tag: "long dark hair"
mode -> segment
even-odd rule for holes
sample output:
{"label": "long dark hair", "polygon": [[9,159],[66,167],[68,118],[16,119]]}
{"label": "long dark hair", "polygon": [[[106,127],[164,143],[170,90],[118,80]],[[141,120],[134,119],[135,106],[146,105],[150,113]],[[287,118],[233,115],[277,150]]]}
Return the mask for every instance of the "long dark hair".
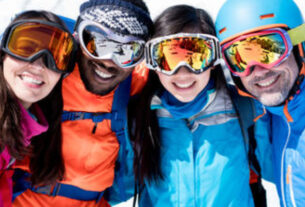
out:
{"label": "long dark hair", "polygon": [[[64,167],[61,150],[61,115],[63,107],[62,93],[61,92],[62,76],[49,95],[37,103],[45,116],[49,126],[47,132],[32,138],[30,146],[26,148],[23,142],[23,133],[21,127],[21,114],[19,105],[16,97],[10,88],[8,87],[3,74],[3,60],[5,53],[1,50],[0,59],[0,96],[2,103],[0,106],[0,128],[1,138],[0,145],[2,151],[6,145],[10,154],[17,159],[22,159],[24,155],[28,155],[30,158],[30,170],[32,174],[31,179],[33,184],[51,183],[63,178],[64,172]],[[12,23],[20,20],[33,19],[37,19],[56,23],[66,28],[66,27],[62,20],[53,13],[45,11],[33,11],[24,12],[15,17]]]}
{"label": "long dark hair", "polygon": [[[152,97],[159,91],[164,89],[154,71],[150,71],[148,81],[138,99],[131,100],[128,113],[129,119],[129,129],[133,143],[135,153],[134,164],[134,170],[136,178],[141,184],[145,178],[148,182],[157,181],[163,177],[160,165],[161,156],[160,153],[161,141],[159,131],[159,127],[155,110],[151,110],[150,108]],[[177,5],[167,9],[154,21],[155,31],[153,38],[177,33],[185,31],[193,31],[212,35],[216,36],[214,25],[212,19],[206,11],[185,5]],[[215,81],[216,90],[226,85],[225,78],[221,66],[217,66],[211,70],[211,76]]]}

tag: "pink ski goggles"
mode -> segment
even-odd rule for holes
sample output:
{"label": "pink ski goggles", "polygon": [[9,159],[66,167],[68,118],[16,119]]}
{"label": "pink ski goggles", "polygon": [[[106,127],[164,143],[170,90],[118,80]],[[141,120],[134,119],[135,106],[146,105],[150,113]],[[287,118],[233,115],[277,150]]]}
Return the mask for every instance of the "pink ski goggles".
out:
{"label": "pink ski goggles", "polygon": [[244,77],[250,75],[252,66],[261,66],[265,68],[270,69],[278,65],[284,61],[290,54],[292,50],[293,46],[291,39],[287,31],[279,28],[274,28],[243,35],[227,43],[222,46],[222,54],[228,67],[233,74],[240,77]]}

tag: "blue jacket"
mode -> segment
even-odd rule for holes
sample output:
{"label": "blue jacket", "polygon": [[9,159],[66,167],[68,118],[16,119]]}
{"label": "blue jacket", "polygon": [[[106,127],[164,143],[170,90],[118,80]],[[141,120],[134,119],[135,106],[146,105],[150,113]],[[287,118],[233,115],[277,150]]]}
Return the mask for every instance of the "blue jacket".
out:
{"label": "blue jacket", "polygon": [[[249,183],[249,175],[250,175],[246,148],[236,114],[228,94],[222,90],[209,93],[209,98],[207,103],[199,113],[187,119],[175,119],[171,115],[161,104],[161,100],[156,96],[153,98],[151,108],[157,110],[157,114],[160,128],[162,144],[161,149],[161,169],[165,179],[149,183],[146,180],[139,202],[139,207],[149,207],[153,206],[160,207],[186,207],[193,206],[216,207],[223,206],[238,207],[245,206],[249,207],[254,206],[253,200]],[[262,175],[265,179],[272,180],[271,148],[269,142],[268,131],[269,123],[267,119],[260,119],[256,124],[255,130],[257,145],[256,154],[262,170]],[[131,178],[132,176],[132,166],[127,170],[130,174],[125,179],[126,183],[125,187],[132,186]],[[110,200],[115,201],[115,196],[111,195]],[[129,189],[128,193],[132,196],[133,190]]]}
{"label": "blue jacket", "polygon": [[301,93],[295,96],[288,104],[288,110],[293,119],[293,122],[288,122],[284,114],[284,106],[272,107],[265,107],[272,115],[272,143],[275,174],[275,179],[278,192],[280,198],[281,206],[288,207],[301,206],[305,206],[305,103],[304,105],[305,97],[305,80],[301,85]]}

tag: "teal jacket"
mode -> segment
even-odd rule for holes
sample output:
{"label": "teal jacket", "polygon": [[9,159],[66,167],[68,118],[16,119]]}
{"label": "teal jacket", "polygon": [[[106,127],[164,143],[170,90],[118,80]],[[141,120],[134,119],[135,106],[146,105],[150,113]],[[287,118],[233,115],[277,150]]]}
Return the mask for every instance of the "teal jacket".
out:
{"label": "teal jacket", "polygon": [[[187,207],[192,206],[217,207],[221,206],[238,207],[245,206],[249,207],[254,206],[253,200],[249,183],[249,178],[250,174],[247,153],[247,146],[244,142],[237,116],[230,99],[227,93],[223,90],[209,92],[209,98],[207,103],[199,113],[187,119],[175,119],[171,115],[161,104],[159,97],[155,96],[152,101],[151,109],[156,110],[160,128],[161,142],[161,169],[165,179],[149,183],[146,180],[139,201],[139,207]],[[256,124],[255,132],[257,144],[256,151],[256,155],[262,170],[262,176],[268,180],[272,180],[271,148],[269,142],[269,121],[267,116],[266,119],[260,119]],[[131,186],[132,167],[125,171],[130,173],[125,179],[127,188]],[[110,196],[110,200],[115,201],[115,196]],[[129,189],[128,193],[132,196],[133,190]]]}

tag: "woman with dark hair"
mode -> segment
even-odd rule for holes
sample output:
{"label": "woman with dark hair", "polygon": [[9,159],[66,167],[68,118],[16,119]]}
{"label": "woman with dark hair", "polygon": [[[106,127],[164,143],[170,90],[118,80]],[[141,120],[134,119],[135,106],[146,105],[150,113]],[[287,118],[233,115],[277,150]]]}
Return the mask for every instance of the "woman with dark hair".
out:
{"label": "woman with dark hair", "polygon": [[76,46],[72,36],[66,28],[65,24],[55,14],[44,11],[27,11],[17,16],[6,29],[2,37],[0,56],[0,146],[1,153],[0,158],[0,206],[11,206],[12,183],[11,176],[13,172],[12,168],[16,160],[21,160],[25,155],[29,156],[30,168],[32,174],[31,179],[33,183],[38,184],[52,182],[62,178],[64,173],[63,162],[61,156],[61,130],[60,126],[62,106],[61,85],[61,80],[64,74],[71,72],[74,62],[74,56],[76,52]]}
{"label": "woman with dark hair", "polygon": [[[235,89],[227,86],[223,72],[219,62],[219,47],[211,17],[204,10],[185,5],[178,5],[166,9],[155,21],[155,32],[152,39],[146,45],[146,62],[150,72],[148,82],[139,98],[130,103],[129,118],[129,127],[134,150],[134,171],[138,184],[139,206],[186,206],[255,206],[249,183],[250,172],[247,154],[237,111],[230,91]],[[269,124],[261,121],[255,131],[257,142],[256,154],[264,177],[272,177],[264,167],[269,165],[268,133],[257,133]],[[266,160],[262,159],[264,154]]]}

